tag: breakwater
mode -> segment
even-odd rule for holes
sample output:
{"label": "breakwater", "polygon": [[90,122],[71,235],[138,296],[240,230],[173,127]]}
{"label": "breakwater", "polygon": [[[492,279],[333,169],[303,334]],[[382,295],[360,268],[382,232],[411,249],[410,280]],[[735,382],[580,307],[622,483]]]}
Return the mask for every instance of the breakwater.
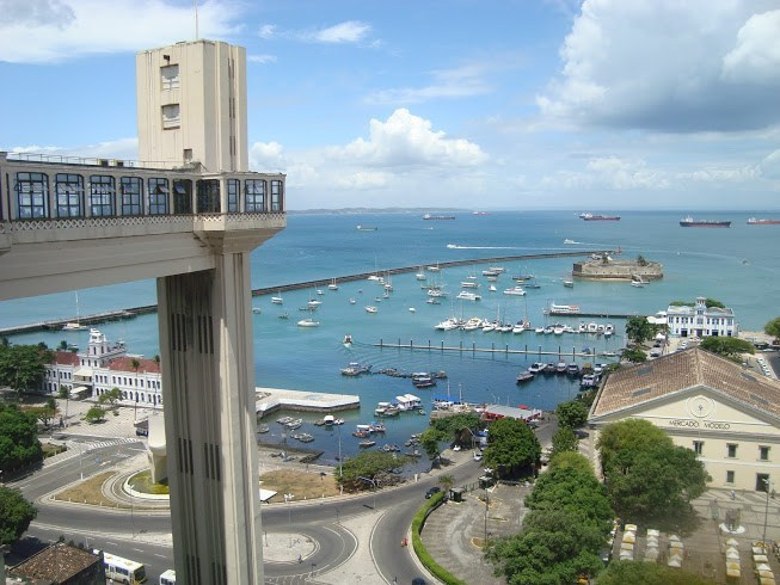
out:
{"label": "breakwater", "polygon": [[[8,327],[0,328],[0,336],[4,336],[41,331],[61,330],[67,323],[76,322],[86,326],[92,326],[107,322],[123,319],[131,319],[139,315],[155,313],[158,305],[141,306],[103,312],[89,315],[42,321]],[[253,289],[252,296],[257,297],[282,292],[320,287],[324,287],[333,282],[350,282],[364,280],[373,275],[395,275],[419,271],[420,265],[413,265],[332,277]],[[505,262],[588,256],[595,253],[601,253],[605,250],[578,251],[546,253],[464,259],[435,263],[441,269],[452,267]]]}

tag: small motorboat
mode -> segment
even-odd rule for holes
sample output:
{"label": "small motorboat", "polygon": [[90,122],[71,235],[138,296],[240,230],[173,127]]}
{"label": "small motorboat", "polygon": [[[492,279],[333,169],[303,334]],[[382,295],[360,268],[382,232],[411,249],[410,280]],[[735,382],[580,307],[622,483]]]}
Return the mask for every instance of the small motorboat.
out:
{"label": "small motorboat", "polygon": [[355,298],[349,298],[349,304],[350,304],[354,305],[357,302]]}
{"label": "small motorboat", "polygon": [[520,384],[526,383],[534,379],[534,374],[529,371],[527,371],[518,375],[516,379],[516,383],[519,385]]}
{"label": "small motorboat", "polygon": [[377,313],[378,311],[377,307],[372,305],[370,305],[365,307],[365,311],[372,314]]}
{"label": "small motorboat", "polygon": [[415,313],[416,311],[417,310],[413,307],[409,307],[408,311],[411,313]]}
{"label": "small motorboat", "polygon": [[342,342],[344,346],[348,348],[351,347],[353,342],[352,337],[350,334],[346,334],[348,335],[345,335]]}
{"label": "small motorboat", "polygon": [[298,321],[297,324],[298,327],[306,328],[317,327],[320,325],[320,322],[310,318],[306,318]]}

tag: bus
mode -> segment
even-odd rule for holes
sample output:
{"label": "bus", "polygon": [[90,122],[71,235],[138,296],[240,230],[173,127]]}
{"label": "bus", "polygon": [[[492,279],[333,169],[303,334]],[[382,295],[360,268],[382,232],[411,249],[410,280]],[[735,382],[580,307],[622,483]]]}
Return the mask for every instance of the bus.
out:
{"label": "bus", "polygon": [[144,564],[104,552],[103,559],[105,570],[105,577],[119,583],[131,585],[140,584],[146,582],[147,578],[145,572]]}
{"label": "bus", "polygon": [[171,569],[167,569],[164,573],[160,575],[159,585],[175,585],[176,581],[176,575],[175,570]]}

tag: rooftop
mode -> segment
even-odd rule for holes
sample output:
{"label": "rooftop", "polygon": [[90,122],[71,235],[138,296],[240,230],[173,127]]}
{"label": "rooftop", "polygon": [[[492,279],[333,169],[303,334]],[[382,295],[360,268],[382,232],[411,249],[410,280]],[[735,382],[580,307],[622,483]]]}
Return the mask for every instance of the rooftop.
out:
{"label": "rooftop", "polygon": [[610,374],[596,398],[591,410],[591,417],[599,417],[664,396],[699,386],[703,386],[727,396],[749,407],[780,418],[780,382],[750,373],[737,364],[724,358],[696,347],[661,357],[650,362],[620,369]]}
{"label": "rooftop", "polygon": [[30,579],[43,580],[44,582],[59,583],[65,582],[79,573],[99,562],[100,558],[92,552],[75,547],[60,541],[50,546],[8,570],[10,576],[23,577]]}

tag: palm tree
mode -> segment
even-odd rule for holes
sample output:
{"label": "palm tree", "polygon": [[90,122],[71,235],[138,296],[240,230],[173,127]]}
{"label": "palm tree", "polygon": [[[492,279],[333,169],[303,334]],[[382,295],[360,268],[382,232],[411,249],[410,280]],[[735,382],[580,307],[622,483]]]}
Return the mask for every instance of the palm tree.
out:
{"label": "palm tree", "polygon": [[[131,358],[130,364],[133,369],[135,373],[135,384],[137,388],[138,369],[140,368],[140,361],[136,358]],[[137,419],[137,410],[138,394],[136,389],[133,393],[134,401],[134,423]]]}
{"label": "palm tree", "polygon": [[445,493],[445,497],[448,497],[450,491],[454,484],[454,479],[452,475],[448,474],[445,474],[440,476],[438,481],[442,488]]}

